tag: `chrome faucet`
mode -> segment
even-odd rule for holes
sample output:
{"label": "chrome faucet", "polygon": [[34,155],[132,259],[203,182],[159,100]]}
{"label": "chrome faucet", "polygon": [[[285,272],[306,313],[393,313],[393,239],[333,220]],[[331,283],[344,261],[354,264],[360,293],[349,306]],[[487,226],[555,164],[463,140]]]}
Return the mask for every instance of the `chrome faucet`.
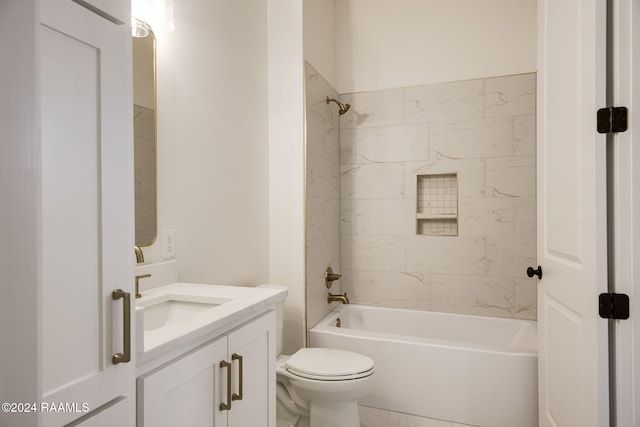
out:
{"label": "chrome faucet", "polygon": [[341,302],[344,304],[349,304],[349,300],[346,292],[343,294],[336,294],[328,293],[327,300],[328,303],[335,302]]}
{"label": "chrome faucet", "polygon": [[139,291],[139,280],[144,278],[148,278],[152,276],[151,274],[144,274],[142,275],[136,275],[135,278],[135,298],[139,298],[142,296],[140,292]]}
{"label": "chrome faucet", "polygon": [[136,245],[135,247],[134,245],[134,249],[136,257],[136,263],[143,263],[144,261],[144,256],[142,251],[141,248]]}

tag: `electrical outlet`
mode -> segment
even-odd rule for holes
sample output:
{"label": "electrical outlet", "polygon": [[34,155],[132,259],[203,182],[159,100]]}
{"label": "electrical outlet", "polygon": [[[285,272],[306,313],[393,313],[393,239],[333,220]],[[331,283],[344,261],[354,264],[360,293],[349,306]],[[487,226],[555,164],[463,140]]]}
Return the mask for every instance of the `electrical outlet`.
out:
{"label": "electrical outlet", "polygon": [[176,256],[175,235],[175,230],[171,229],[172,230],[163,230],[163,258],[167,259],[172,258]]}

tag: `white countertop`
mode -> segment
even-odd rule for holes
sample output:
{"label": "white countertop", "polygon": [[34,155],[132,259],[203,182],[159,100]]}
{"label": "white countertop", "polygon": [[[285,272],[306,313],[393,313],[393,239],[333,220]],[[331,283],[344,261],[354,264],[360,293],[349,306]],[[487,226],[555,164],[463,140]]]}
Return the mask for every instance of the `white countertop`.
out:
{"label": "white countertop", "polygon": [[[229,286],[185,283],[175,283],[145,291],[140,299],[136,299],[136,307],[151,305],[169,298],[184,298],[193,302],[216,303],[220,305],[192,316],[185,320],[151,331],[144,332],[144,351],[137,355],[136,365],[139,375],[185,352],[217,337],[273,308],[275,304],[285,299],[287,295],[286,288]],[[138,327],[138,333],[143,332]]]}

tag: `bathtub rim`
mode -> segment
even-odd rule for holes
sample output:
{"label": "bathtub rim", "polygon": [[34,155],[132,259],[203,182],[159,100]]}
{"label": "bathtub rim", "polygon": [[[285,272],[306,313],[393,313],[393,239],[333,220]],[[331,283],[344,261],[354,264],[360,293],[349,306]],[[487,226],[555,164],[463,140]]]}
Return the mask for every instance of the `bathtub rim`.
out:
{"label": "bathtub rim", "polygon": [[[503,354],[518,357],[538,357],[538,349],[533,349],[521,347],[512,347],[501,345],[466,343],[464,342],[397,334],[334,326],[336,319],[342,311],[351,308],[367,307],[379,310],[425,312],[439,315],[468,318],[474,318],[491,317],[456,313],[440,312],[402,308],[378,306],[362,304],[340,305],[336,307],[309,330],[309,333],[324,333],[339,336],[347,336],[356,338],[371,339],[396,343],[410,343],[435,346],[440,348],[459,349],[475,352],[493,354]],[[537,322],[529,320],[508,318],[492,317],[496,319],[529,325],[537,328]]]}

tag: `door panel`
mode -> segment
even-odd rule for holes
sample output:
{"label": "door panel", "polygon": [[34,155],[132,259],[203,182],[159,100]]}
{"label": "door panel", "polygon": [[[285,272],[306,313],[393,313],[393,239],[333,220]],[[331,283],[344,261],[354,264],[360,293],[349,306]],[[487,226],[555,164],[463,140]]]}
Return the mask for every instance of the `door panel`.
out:
{"label": "door panel", "polygon": [[219,411],[220,402],[226,403],[227,390],[226,381],[228,373],[219,366],[220,361],[225,360],[227,352],[227,338],[224,337],[145,377],[138,379],[138,427],[173,427],[178,426],[201,427],[227,427],[227,411]]}
{"label": "door panel", "polygon": [[[101,346],[103,340],[101,296],[102,282],[99,272],[101,268],[100,247],[102,243],[100,205],[100,178],[98,166],[100,161],[99,116],[99,52],[96,48],[47,28],[41,28],[43,102],[42,199],[43,352],[44,356],[43,389],[48,393],[77,379],[92,374],[102,369]],[[77,345],[78,340],[84,344]]]}
{"label": "door panel", "polygon": [[[42,401],[51,403],[87,404],[90,412],[121,396],[132,396],[135,359],[135,345],[130,363],[113,364],[112,355],[123,351],[123,303],[112,299],[112,291],[119,288],[130,293],[133,278],[133,200],[131,76],[130,35],[128,27],[115,25],[73,2],[62,0],[41,1],[39,37],[40,45],[39,53],[41,102],[40,106],[42,154],[40,249],[42,293],[41,341],[42,345]],[[62,425],[85,414],[69,412],[42,413],[43,425]]]}
{"label": "door panel", "polygon": [[538,290],[539,352],[539,398],[541,426],[583,427],[608,425],[608,360],[607,321],[598,317],[598,294],[607,289],[606,224],[606,138],[596,132],[596,110],[605,105],[606,37],[606,0],[543,0],[538,3],[538,188],[538,261],[544,272]]}
{"label": "door panel", "polygon": [[[242,399],[233,400],[229,416],[229,427],[259,426],[275,427],[275,312],[272,311],[229,335],[229,341],[228,360],[233,361],[233,353],[242,357],[242,366],[243,394]],[[234,376],[233,385],[234,393],[239,394],[240,365],[237,359],[233,363]]]}

